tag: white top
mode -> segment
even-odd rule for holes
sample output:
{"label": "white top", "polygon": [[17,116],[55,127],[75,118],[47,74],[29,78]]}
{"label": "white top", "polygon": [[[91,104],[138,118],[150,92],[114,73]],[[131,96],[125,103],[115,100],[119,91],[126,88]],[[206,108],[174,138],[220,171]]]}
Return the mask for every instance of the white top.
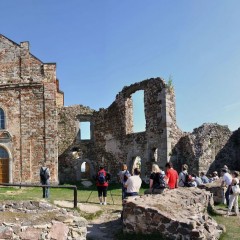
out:
{"label": "white top", "polygon": [[223,180],[227,186],[231,185],[232,180],[232,176],[227,172],[228,173],[224,173],[223,178]]}
{"label": "white top", "polygon": [[139,190],[141,186],[142,182],[141,178],[137,175],[135,175],[130,177],[129,177],[125,184],[127,187],[127,193],[139,192]]}

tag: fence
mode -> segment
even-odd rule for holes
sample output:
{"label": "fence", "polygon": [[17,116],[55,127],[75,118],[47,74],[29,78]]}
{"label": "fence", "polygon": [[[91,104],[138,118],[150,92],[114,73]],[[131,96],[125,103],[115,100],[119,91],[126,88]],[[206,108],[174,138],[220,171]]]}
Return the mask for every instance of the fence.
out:
{"label": "fence", "polygon": [[78,207],[77,206],[77,186],[73,185],[66,186],[52,185],[42,185],[26,184],[18,184],[4,183],[0,183],[0,186],[9,186],[26,187],[42,187],[40,188],[44,187],[55,188],[60,188],[73,189],[74,193],[74,208]]}

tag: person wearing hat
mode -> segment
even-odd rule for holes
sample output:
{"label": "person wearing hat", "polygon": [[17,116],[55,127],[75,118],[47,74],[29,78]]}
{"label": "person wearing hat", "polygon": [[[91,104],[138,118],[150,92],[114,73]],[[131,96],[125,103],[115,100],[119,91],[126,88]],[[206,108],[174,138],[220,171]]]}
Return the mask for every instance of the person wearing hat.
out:
{"label": "person wearing hat", "polygon": [[227,169],[226,168],[222,168],[221,171],[222,176],[222,180],[221,187],[227,186],[227,189],[225,193],[225,197],[227,206],[229,206],[229,198],[231,186],[232,180],[232,176],[229,174]]}
{"label": "person wearing hat", "polygon": [[215,181],[219,179],[217,171],[214,171],[212,175],[213,175],[211,179],[211,182]]}

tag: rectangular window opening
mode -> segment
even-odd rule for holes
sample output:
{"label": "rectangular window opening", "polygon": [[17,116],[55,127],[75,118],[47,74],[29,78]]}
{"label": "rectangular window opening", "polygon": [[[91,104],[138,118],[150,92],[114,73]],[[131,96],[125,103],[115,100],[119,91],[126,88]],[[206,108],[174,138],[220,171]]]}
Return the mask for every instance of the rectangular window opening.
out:
{"label": "rectangular window opening", "polygon": [[88,121],[83,121],[85,122],[80,122],[80,139],[83,140],[90,140],[91,138],[90,122]]}
{"label": "rectangular window opening", "polygon": [[144,99],[144,91],[142,90],[140,90],[132,94],[133,106],[133,133],[142,132],[146,131],[146,121],[145,116]]}

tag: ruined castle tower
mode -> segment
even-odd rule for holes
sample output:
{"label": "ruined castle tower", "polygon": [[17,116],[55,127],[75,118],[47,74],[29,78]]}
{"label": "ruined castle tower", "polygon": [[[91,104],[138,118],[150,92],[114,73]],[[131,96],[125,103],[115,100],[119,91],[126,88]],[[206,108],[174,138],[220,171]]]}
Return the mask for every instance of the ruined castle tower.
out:
{"label": "ruined castle tower", "polygon": [[39,182],[39,169],[44,161],[50,169],[51,173],[51,178],[53,182],[58,182],[58,153],[57,130],[57,106],[63,106],[63,93],[59,91],[56,76],[56,63],[46,64],[42,62],[29,52],[29,42],[23,42],[19,45],[0,34],[0,182],[9,183],[13,182],[16,183]]}

